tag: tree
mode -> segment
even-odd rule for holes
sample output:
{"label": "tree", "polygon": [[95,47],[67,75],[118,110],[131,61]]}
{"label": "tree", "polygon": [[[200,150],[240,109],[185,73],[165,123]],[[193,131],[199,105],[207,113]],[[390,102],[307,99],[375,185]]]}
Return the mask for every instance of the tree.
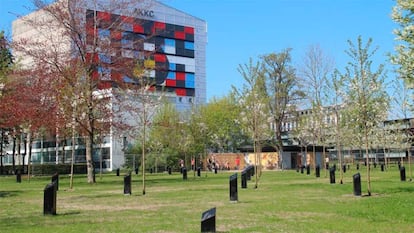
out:
{"label": "tree", "polygon": [[[9,48],[9,44],[4,35],[4,31],[0,31],[0,97],[1,103],[3,98],[3,90],[5,83],[6,83],[12,68],[13,62],[13,58]],[[4,154],[3,153],[5,132],[7,128],[4,126],[7,116],[5,113],[7,113],[4,105],[0,104],[0,128],[1,132],[0,151],[0,174],[3,174],[3,158]]]}
{"label": "tree", "polygon": [[411,115],[410,106],[414,106],[411,98],[413,93],[413,89],[409,89],[407,84],[406,86],[407,79],[403,79],[399,78],[401,79],[394,80],[393,85],[394,92],[391,98],[391,101],[393,108],[391,112],[393,115],[394,119],[398,119],[396,123],[395,121],[395,125],[399,125],[400,127],[397,126],[396,129],[395,139],[400,139],[397,143],[406,151],[408,158],[409,172],[410,176],[410,180],[412,179],[411,160],[411,149],[413,138],[413,133],[411,129],[411,123],[409,117]]}
{"label": "tree", "polygon": [[177,164],[179,154],[177,138],[179,135],[177,132],[177,127],[180,121],[180,113],[176,109],[171,103],[163,103],[157,110],[153,118],[152,123],[151,131],[149,133],[149,145],[158,145],[158,149],[162,154],[169,155],[166,159],[166,165],[172,167]]}
{"label": "tree", "polygon": [[343,129],[344,127],[344,120],[342,113],[344,109],[344,105],[342,97],[344,96],[343,90],[344,84],[344,80],[336,69],[331,78],[327,80],[327,86],[330,91],[331,95],[328,99],[328,102],[331,107],[330,108],[332,114],[327,115],[332,118],[328,124],[328,130],[330,129],[335,134],[330,136],[334,136],[334,141],[331,143],[335,146],[337,153],[337,158],[339,159],[340,173],[340,183],[343,184],[343,178],[342,157],[343,159],[342,153],[343,141],[345,137],[344,135],[345,133]]}
{"label": "tree", "polygon": [[[409,0],[397,0],[396,4],[393,8],[392,13],[392,18],[399,26],[399,28],[395,29],[394,32],[397,41],[401,41],[395,48],[396,54],[391,56],[391,61],[397,65],[397,70],[399,77],[404,80],[404,84],[407,88],[412,90],[414,87],[414,72],[413,74],[414,66],[414,33],[413,29],[414,19],[413,17],[414,13],[414,2]],[[410,102],[411,111],[413,106]],[[411,164],[410,166],[410,177],[411,175]],[[411,155],[409,152],[409,159]]]}
{"label": "tree", "polygon": [[[117,46],[112,46],[113,39],[119,37],[119,28],[134,19],[139,12],[129,10],[134,9],[143,2],[139,0],[94,2],[87,3],[83,0],[61,0],[49,5],[43,0],[37,0],[33,3],[39,10],[28,17],[21,18],[22,25],[31,27],[36,36],[29,36],[22,32],[22,27],[15,32],[14,50],[17,56],[25,57],[24,64],[26,69],[30,67],[30,73],[43,70],[47,77],[55,77],[49,84],[51,88],[58,91],[53,99],[57,104],[59,112],[55,117],[59,128],[75,129],[79,136],[86,140],[87,182],[91,183],[95,182],[93,178],[94,169],[93,146],[98,137],[107,134],[112,130],[123,126],[123,122],[114,120],[116,109],[110,107],[120,103],[114,103],[117,99],[117,90],[130,87],[132,85],[124,85],[125,76],[134,83],[133,73],[139,59],[127,59],[121,55],[121,49]],[[140,39],[132,42],[143,45],[144,40]],[[116,15],[107,12],[115,12],[115,8],[122,15]],[[148,89],[147,85],[140,88]],[[36,17],[41,13],[43,17]],[[72,124],[74,127],[65,127]],[[143,7],[149,7],[144,3]]]}
{"label": "tree", "polygon": [[205,124],[207,130],[205,133],[209,142],[210,149],[220,152],[233,152],[237,150],[245,140],[245,135],[243,135],[241,126],[238,120],[241,110],[238,105],[235,97],[231,93],[230,95],[220,98],[214,98],[207,104],[203,106],[200,106],[198,113],[200,118],[199,121]]}
{"label": "tree", "polygon": [[250,136],[252,140],[255,156],[255,161],[256,189],[258,186],[258,167],[260,168],[261,164],[259,164],[260,159],[261,147],[262,142],[271,138],[271,132],[269,126],[269,114],[268,103],[264,92],[265,84],[265,80],[262,72],[260,63],[258,61],[254,64],[252,59],[250,59],[248,64],[240,65],[239,66],[238,70],[244,80],[244,84],[240,89],[232,88],[235,95],[239,100],[239,104],[241,109],[240,118],[240,122],[244,129]]}
{"label": "tree", "polygon": [[263,76],[263,89],[264,97],[270,116],[270,122],[272,125],[273,133],[275,142],[274,145],[279,154],[281,167],[283,170],[283,163],[282,158],[283,148],[282,141],[283,123],[294,114],[299,103],[304,98],[304,93],[301,89],[300,85],[300,81],[296,75],[296,71],[291,64],[291,57],[290,53],[291,49],[286,49],[279,53],[272,53],[261,57],[262,61],[260,71]]}
{"label": "tree", "polygon": [[[130,83],[123,84],[124,89],[118,89],[117,95],[118,101],[117,100],[118,105],[114,108],[116,115],[114,116],[115,122],[124,122],[123,127],[119,126],[130,138],[136,138],[141,142],[142,156],[141,167],[142,165],[142,183],[143,187],[142,194],[146,195],[146,164],[147,140],[148,142],[149,133],[152,127],[152,121],[153,117],[156,113],[157,109],[162,102],[162,95],[156,95],[153,89],[154,81],[148,78],[147,74],[153,68],[152,66],[148,67],[145,64],[146,60],[141,63],[141,60],[136,64],[130,77],[134,80]],[[128,129],[124,129],[125,126]]]}
{"label": "tree", "polygon": [[399,75],[402,79],[406,80],[406,84],[411,90],[414,86],[414,72],[413,74],[414,66],[414,33],[413,29],[414,17],[413,19],[414,11],[414,2],[409,0],[397,0],[396,4],[393,8],[392,13],[392,18],[399,26],[399,28],[395,29],[394,33],[396,36],[396,40],[402,42],[395,47],[396,54],[391,56],[391,61],[398,66],[397,71]]}
{"label": "tree", "polygon": [[325,108],[327,84],[329,74],[333,71],[333,62],[331,58],[324,54],[321,48],[317,45],[313,45],[308,48],[303,59],[303,65],[300,70],[301,77],[308,88],[306,94],[307,98],[311,104],[310,108],[312,112],[310,121],[311,125],[307,125],[307,129],[310,129],[313,137],[313,152],[314,156],[313,161],[313,166],[316,170],[316,153],[315,148],[316,144],[323,144],[324,134],[326,125],[324,120],[327,116],[327,112]]}
{"label": "tree", "polygon": [[347,109],[349,116],[347,120],[353,122],[356,130],[356,134],[361,136],[364,144],[367,168],[367,187],[368,195],[371,196],[371,188],[369,152],[374,130],[379,124],[385,120],[388,110],[388,97],[384,87],[384,82],[385,76],[383,72],[384,67],[381,63],[374,72],[371,67],[372,63],[371,57],[375,54],[377,49],[371,50],[372,39],[369,39],[364,46],[361,36],[359,35],[356,46],[352,41],[348,40],[349,48],[345,53],[352,59],[345,68],[345,72],[341,75],[347,85],[346,94],[346,99]]}

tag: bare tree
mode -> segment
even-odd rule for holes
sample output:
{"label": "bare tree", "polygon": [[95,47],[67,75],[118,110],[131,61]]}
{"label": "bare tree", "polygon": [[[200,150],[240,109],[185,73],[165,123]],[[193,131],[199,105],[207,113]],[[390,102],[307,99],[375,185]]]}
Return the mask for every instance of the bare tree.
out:
{"label": "bare tree", "polygon": [[[306,94],[311,106],[310,107],[312,113],[310,123],[312,124],[307,126],[313,136],[313,152],[314,156],[313,161],[313,168],[316,169],[316,155],[315,146],[318,144],[323,144],[324,135],[325,121],[327,114],[325,107],[326,103],[326,95],[328,76],[333,70],[333,61],[329,56],[325,55],[322,49],[317,45],[312,45],[307,50],[303,59],[303,64],[300,70],[299,69],[301,77],[308,88]],[[325,151],[322,152],[325,156]]]}
{"label": "bare tree", "polygon": [[242,110],[240,114],[240,122],[251,136],[255,155],[255,168],[256,182],[255,187],[258,188],[258,180],[260,175],[258,169],[261,169],[261,163],[259,165],[261,149],[261,142],[270,138],[269,119],[269,115],[267,101],[263,91],[265,83],[264,77],[260,67],[260,63],[258,62],[254,63],[251,58],[248,64],[240,65],[239,66],[238,70],[246,83],[239,89],[233,88],[234,94],[240,98],[239,105],[241,106]]}

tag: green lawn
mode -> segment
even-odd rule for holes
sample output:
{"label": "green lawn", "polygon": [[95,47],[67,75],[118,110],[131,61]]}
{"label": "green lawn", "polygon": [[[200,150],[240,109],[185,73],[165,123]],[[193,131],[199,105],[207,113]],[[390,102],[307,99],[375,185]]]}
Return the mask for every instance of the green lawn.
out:
{"label": "green lawn", "polygon": [[[325,170],[321,171],[321,178],[315,178],[314,174],[309,176],[293,171],[275,171],[263,172],[259,184],[258,189],[254,189],[254,177],[248,182],[248,189],[241,189],[241,177],[238,173],[238,203],[230,202],[229,195],[229,177],[234,172],[210,173],[202,173],[202,177],[193,177],[193,172],[189,173],[188,180],[184,181],[179,173],[171,174],[147,174],[146,195],[142,195],[142,176],[133,174],[132,196],[123,194],[123,174],[118,177],[114,174],[105,174],[101,180],[97,175],[97,183],[93,185],[86,184],[85,176],[76,176],[73,190],[69,190],[69,178],[66,174],[60,176],[57,198],[57,216],[43,216],[43,189],[50,181],[50,177],[33,177],[29,183],[26,177],[22,177],[22,183],[17,183],[14,176],[0,176],[0,232],[115,232],[200,232],[201,213],[216,206],[216,229],[220,232],[412,232],[414,228],[414,182],[401,182],[398,167],[393,167],[382,173],[378,167],[372,171],[372,196],[367,197],[365,167],[360,169],[362,180],[362,197],[353,196],[352,175],[358,172],[353,168],[345,173],[344,184],[339,184],[339,173],[336,171],[336,184],[330,184],[329,177],[325,177]],[[407,181],[410,175],[407,168]]]}

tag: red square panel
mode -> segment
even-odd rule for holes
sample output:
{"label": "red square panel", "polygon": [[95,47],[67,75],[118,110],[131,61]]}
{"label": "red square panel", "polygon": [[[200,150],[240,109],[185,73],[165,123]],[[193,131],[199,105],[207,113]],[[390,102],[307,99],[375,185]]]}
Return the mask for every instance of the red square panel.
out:
{"label": "red square panel", "polygon": [[174,80],[166,79],[166,86],[171,87],[175,87],[176,85],[176,80]]}
{"label": "red square panel", "polygon": [[175,31],[174,36],[176,39],[180,39],[184,40],[185,38],[185,33],[180,31]]}
{"label": "red square panel", "polygon": [[183,72],[176,72],[176,80],[185,80],[185,73]]}
{"label": "red square panel", "polygon": [[97,14],[97,18],[101,20],[108,21],[112,20],[111,19],[111,14],[107,12],[98,12]]}
{"label": "red square panel", "polygon": [[175,91],[178,97],[179,96],[186,96],[186,90],[181,88],[177,88]]}
{"label": "red square panel", "polygon": [[155,22],[154,27],[157,29],[165,29],[166,26],[165,23],[159,22]]}
{"label": "red square panel", "polygon": [[133,32],[138,33],[144,33],[144,29],[142,25],[138,24],[134,24],[133,27]]}
{"label": "red square panel", "polygon": [[194,28],[192,27],[184,27],[184,32],[187,34],[194,34]]}
{"label": "red square panel", "polygon": [[154,56],[154,60],[157,62],[166,62],[166,56],[163,54],[155,54]]}

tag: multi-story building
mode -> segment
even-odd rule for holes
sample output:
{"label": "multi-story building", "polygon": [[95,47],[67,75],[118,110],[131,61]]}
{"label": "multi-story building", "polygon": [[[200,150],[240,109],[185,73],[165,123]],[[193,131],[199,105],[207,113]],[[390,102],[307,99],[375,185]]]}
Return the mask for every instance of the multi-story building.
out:
{"label": "multi-story building", "polygon": [[[108,12],[109,0],[83,0],[81,10],[77,9],[76,14],[81,14],[83,21],[81,27],[85,28],[84,35],[88,44],[94,42],[88,38],[92,34],[98,36],[100,40],[106,40],[110,45],[115,47],[115,52],[98,54],[97,58],[102,65],[98,66],[95,72],[102,80],[106,78],[122,80],[126,82],[134,82],[134,79],[116,69],[111,68],[114,59],[127,63],[131,60],[142,60],[147,68],[154,68],[146,73],[147,77],[155,81],[154,90],[167,97],[180,111],[188,110],[194,105],[204,104],[206,100],[206,60],[207,26],[205,21],[157,1],[148,0],[138,1],[136,6],[126,9],[114,8]],[[38,140],[33,142],[32,157],[32,163],[56,163],[67,162],[71,157],[66,153],[72,150],[71,143]],[[109,134],[100,145],[96,145],[95,161],[99,160],[99,154],[103,159],[102,164],[108,170],[118,169],[124,162],[124,139]],[[13,40],[25,38],[47,40],[53,36],[45,36],[27,25],[27,21],[31,19],[38,19],[46,16],[44,11],[40,10],[13,21]],[[85,161],[85,150],[84,146],[78,146],[76,150],[76,163]],[[23,66],[31,66],[31,59],[17,55]],[[59,45],[61,49],[69,53],[73,47],[68,40],[68,44]],[[27,157],[15,154],[17,163],[27,163]],[[12,156],[9,151],[4,163],[11,164]],[[77,146],[82,144],[82,139],[78,139]]]}

